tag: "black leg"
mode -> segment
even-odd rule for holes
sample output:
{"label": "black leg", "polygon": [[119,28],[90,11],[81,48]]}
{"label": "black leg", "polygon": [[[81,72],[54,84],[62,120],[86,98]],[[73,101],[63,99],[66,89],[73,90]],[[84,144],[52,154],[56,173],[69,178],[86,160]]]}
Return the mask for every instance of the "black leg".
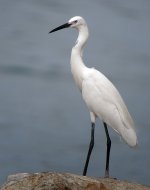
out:
{"label": "black leg", "polygon": [[109,177],[109,161],[110,155],[111,141],[108,131],[107,126],[107,125],[104,121],[104,127],[107,139],[107,147],[106,160],[105,176],[105,177]]}
{"label": "black leg", "polygon": [[91,123],[91,142],[90,140],[89,148],[87,156],[86,161],[83,172],[83,176],[86,176],[88,166],[90,158],[91,153],[94,146],[94,135],[95,123]]}

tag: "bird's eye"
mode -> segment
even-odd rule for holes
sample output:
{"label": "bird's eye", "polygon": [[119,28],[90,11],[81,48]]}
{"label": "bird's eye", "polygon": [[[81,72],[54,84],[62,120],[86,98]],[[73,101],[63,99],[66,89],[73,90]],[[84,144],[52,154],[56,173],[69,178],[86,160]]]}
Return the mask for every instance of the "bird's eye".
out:
{"label": "bird's eye", "polygon": [[76,20],[72,22],[74,23],[72,24],[75,24],[79,21]]}

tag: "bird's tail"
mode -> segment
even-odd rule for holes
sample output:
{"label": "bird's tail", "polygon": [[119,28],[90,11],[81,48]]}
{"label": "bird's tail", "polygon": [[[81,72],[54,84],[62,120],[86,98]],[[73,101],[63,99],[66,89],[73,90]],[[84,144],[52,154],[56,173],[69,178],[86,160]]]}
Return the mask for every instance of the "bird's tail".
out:
{"label": "bird's tail", "polygon": [[135,131],[134,128],[125,128],[124,126],[123,131],[121,131],[121,135],[124,141],[131,147],[136,147],[138,145],[137,136]]}

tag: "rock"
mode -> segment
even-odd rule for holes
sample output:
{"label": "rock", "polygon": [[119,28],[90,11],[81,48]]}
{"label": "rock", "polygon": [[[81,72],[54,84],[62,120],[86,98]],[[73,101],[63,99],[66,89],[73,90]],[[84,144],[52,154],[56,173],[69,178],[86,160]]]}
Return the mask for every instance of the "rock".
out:
{"label": "rock", "polygon": [[12,175],[9,176],[7,181],[0,189],[1,190],[150,190],[150,187],[147,187],[140,184],[127,182],[128,181],[121,181],[116,179],[108,178],[91,178],[83,176],[81,176],[73,174],[65,173],[44,172],[42,173],[37,173],[33,174],[25,173],[20,173]]}

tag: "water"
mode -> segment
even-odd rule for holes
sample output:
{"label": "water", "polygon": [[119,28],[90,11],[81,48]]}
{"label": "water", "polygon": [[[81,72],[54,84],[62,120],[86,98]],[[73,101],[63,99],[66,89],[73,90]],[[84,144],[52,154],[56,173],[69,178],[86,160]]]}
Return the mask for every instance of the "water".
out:
{"label": "water", "polygon": [[[18,172],[34,172],[45,171],[72,172],[81,175],[87,151],[90,135],[90,120],[88,111],[77,89],[74,84],[70,71],[69,61],[71,48],[77,36],[76,31],[66,30],[52,34],[47,34],[50,30],[64,23],[71,17],[77,15],[81,15],[87,20],[90,31],[90,37],[84,55],[84,60],[89,67],[93,66],[100,70],[113,81],[122,95],[129,109],[131,114],[134,118],[139,139],[139,148],[134,150],[123,144],[115,133],[110,129],[111,137],[113,142],[112,146],[110,172],[111,176],[150,185],[149,175],[150,155],[149,149],[150,139],[149,115],[150,111],[149,103],[150,91],[150,40],[149,36],[150,32],[150,0],[126,0],[74,1],[31,0],[0,0],[0,22],[1,26],[0,39],[0,119],[0,183],[3,183],[8,175]],[[104,172],[105,158],[105,136],[102,123],[97,120],[95,146],[88,171],[88,176],[103,176]]]}

